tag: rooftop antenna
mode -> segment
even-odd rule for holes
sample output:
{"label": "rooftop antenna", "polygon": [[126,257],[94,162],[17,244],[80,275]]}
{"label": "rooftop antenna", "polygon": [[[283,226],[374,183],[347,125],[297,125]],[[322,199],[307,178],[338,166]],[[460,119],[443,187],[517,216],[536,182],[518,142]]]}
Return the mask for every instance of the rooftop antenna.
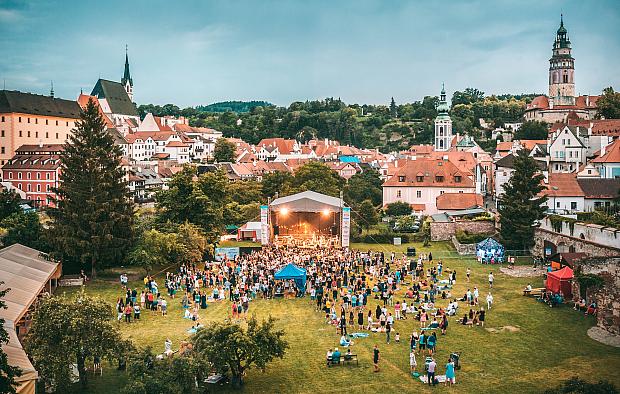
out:
{"label": "rooftop antenna", "polygon": [[49,81],[51,82],[50,95],[51,98],[54,98],[54,92],[53,81]]}

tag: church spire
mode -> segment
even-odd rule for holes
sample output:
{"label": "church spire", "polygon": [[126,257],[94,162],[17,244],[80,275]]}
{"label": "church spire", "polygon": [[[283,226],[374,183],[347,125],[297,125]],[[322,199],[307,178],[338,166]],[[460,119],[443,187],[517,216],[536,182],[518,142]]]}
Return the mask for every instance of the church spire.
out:
{"label": "church spire", "polygon": [[121,82],[124,86],[128,81],[131,86],[133,86],[133,82],[131,77],[130,74],[128,56],[128,47],[126,44],[126,56],[124,70],[124,74]]}
{"label": "church spire", "polygon": [[50,93],[50,97],[53,98],[54,98],[55,95],[54,90],[53,81],[49,81],[51,82]]}

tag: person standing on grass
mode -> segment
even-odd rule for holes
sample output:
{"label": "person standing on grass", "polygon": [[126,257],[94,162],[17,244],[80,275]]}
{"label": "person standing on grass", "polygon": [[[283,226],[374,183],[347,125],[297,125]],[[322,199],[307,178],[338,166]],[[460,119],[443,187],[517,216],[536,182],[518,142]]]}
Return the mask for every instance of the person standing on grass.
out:
{"label": "person standing on grass", "polygon": [[470,282],[471,270],[468,266],[466,273],[467,280],[468,284]]}
{"label": "person standing on grass", "polygon": [[141,319],[140,318],[141,309],[140,305],[136,304],[133,309],[134,309],[134,322],[135,322]]}
{"label": "person standing on grass", "polygon": [[481,327],[484,327],[485,316],[485,312],[484,308],[481,308],[478,314],[478,320]]}
{"label": "person standing on grass", "polygon": [[132,308],[130,304],[127,304],[125,307],[124,314],[125,312],[125,320],[128,324],[129,323],[131,322]]}
{"label": "person standing on grass", "polygon": [[412,350],[410,352],[410,372],[414,372],[415,371],[417,366],[417,362],[415,356],[415,352],[416,351]]}
{"label": "person standing on grass", "polygon": [[386,343],[389,344],[390,344],[390,335],[392,328],[391,329],[391,324],[388,322],[386,325]]}
{"label": "person standing on grass", "polygon": [[490,310],[493,303],[493,297],[491,293],[492,292],[489,292],[486,298],[487,305],[487,309],[489,309]]}
{"label": "person standing on grass", "polygon": [[167,314],[167,301],[163,296],[160,302],[161,304],[161,308],[162,316],[166,316]]}
{"label": "person standing on grass", "polygon": [[435,360],[431,358],[431,360],[429,364],[428,365],[427,375],[428,383],[429,386],[434,385],[436,364]]}
{"label": "person standing on grass", "polygon": [[377,345],[375,343],[373,351],[373,360],[374,372],[379,372],[379,371],[380,352]]}
{"label": "person standing on grass", "polygon": [[446,386],[455,384],[455,367],[454,362],[450,356],[446,365],[446,374],[445,372],[446,379],[446,383],[445,381]]}
{"label": "person standing on grass", "polygon": [[448,327],[448,319],[446,314],[443,314],[441,323],[440,324],[441,331],[442,335],[445,335]]}
{"label": "person standing on grass", "polygon": [[488,276],[488,280],[489,282],[490,288],[493,288],[494,276],[492,272],[490,272]]}

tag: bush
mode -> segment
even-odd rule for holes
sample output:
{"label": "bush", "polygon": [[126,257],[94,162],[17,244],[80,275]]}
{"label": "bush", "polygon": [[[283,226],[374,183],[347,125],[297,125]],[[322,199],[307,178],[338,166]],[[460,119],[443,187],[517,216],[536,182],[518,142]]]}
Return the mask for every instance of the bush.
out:
{"label": "bush", "polygon": [[456,237],[460,244],[472,244],[480,242],[489,237],[493,234],[483,233],[471,233],[467,231],[458,229],[456,232]]}
{"label": "bush", "polygon": [[596,383],[590,383],[576,377],[571,378],[571,379],[564,381],[562,385],[553,389],[549,389],[544,392],[546,394],[569,394],[567,393],[576,394],[614,394],[618,392],[615,386],[611,383],[607,381],[600,381]]}
{"label": "bush", "polygon": [[403,202],[393,202],[395,203],[388,204],[386,208],[386,215],[391,216],[403,216],[410,215],[412,211],[410,204]]}

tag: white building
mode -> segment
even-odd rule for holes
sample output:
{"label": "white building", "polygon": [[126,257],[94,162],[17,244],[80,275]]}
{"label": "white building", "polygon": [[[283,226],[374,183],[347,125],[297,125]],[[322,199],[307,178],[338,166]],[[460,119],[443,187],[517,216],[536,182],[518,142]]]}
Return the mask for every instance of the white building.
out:
{"label": "white building", "polygon": [[439,104],[437,108],[438,114],[434,122],[435,136],[435,151],[446,151],[450,149],[452,141],[452,122],[448,113],[449,111],[449,107],[446,100],[446,95],[445,88],[442,86]]}

